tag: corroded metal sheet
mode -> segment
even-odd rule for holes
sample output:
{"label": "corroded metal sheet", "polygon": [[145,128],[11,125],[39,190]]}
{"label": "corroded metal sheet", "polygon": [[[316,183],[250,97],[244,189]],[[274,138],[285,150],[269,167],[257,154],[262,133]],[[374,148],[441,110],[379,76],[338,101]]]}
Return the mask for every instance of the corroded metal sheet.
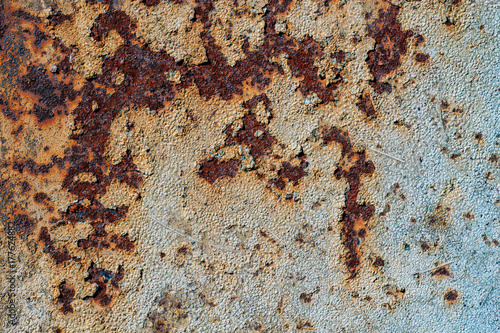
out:
{"label": "corroded metal sheet", "polygon": [[323,1],[261,0],[77,0],[0,1],[0,134],[1,302],[0,328],[5,332],[492,332],[500,331],[500,185],[499,181],[500,129],[500,6],[496,0],[327,0]]}

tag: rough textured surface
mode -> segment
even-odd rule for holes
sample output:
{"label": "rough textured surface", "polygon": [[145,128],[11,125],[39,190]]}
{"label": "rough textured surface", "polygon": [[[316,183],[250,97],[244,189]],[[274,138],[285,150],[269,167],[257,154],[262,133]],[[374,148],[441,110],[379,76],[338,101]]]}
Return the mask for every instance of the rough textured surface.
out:
{"label": "rough textured surface", "polygon": [[0,314],[0,330],[7,332],[496,332],[500,326],[500,193],[499,170],[500,140],[500,60],[500,5],[494,0],[293,1],[289,0],[84,0],[64,1],[0,0],[0,243],[0,305],[15,304],[15,323],[9,322],[7,309]]}

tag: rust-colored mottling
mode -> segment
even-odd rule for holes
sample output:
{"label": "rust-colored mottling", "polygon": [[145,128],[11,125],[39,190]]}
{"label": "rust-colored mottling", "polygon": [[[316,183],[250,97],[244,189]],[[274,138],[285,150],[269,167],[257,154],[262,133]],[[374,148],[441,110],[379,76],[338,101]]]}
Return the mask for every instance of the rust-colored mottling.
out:
{"label": "rust-colored mottling", "polygon": [[32,234],[34,230],[36,225],[35,221],[25,214],[17,214],[14,219],[12,224],[13,226],[14,232],[18,234],[18,236],[23,238],[25,239],[30,235]]}
{"label": "rust-colored mottling", "polygon": [[452,304],[456,302],[459,296],[457,291],[455,290],[448,290],[444,295],[444,299],[448,304]]}
{"label": "rust-colored mottling", "polygon": [[74,300],[75,292],[75,290],[69,286],[67,284],[64,280],[59,285],[59,295],[57,298],[57,304],[62,306],[60,309],[61,312],[66,315],[74,312],[73,308],[71,304]]}
{"label": "rust-colored mottling", "polygon": [[136,29],[136,26],[125,12],[119,10],[115,10],[111,5],[110,7],[106,12],[99,15],[96,20],[91,30],[91,36],[94,40],[98,41],[102,41],[107,35],[111,30],[115,30],[125,42],[129,41],[133,38],[132,31]]}
{"label": "rust-colored mottling", "polygon": [[425,242],[421,242],[421,248],[423,252],[426,252],[430,250],[430,245],[429,247],[428,243]]}
{"label": "rust-colored mottling", "polygon": [[156,6],[161,3],[162,0],[142,0],[141,2],[148,7],[151,7]]}
{"label": "rust-colored mottling", "polygon": [[124,275],[124,270],[122,266],[119,266],[117,274],[105,269],[99,269],[93,261],[87,270],[88,274],[84,281],[88,283],[92,283],[96,285],[96,289],[93,295],[84,297],[84,300],[93,299],[96,303],[102,307],[107,307],[111,304],[112,298],[108,293],[108,283],[110,282],[113,287],[117,289],[119,288],[119,282],[123,279]]}
{"label": "rust-colored mottling", "polygon": [[12,135],[16,137],[23,131],[24,127],[23,125],[19,125],[17,129],[11,132]]}
{"label": "rust-colored mottling", "polygon": [[435,270],[431,273],[431,276],[434,277],[438,278],[443,277],[450,276],[450,272],[448,268],[447,269],[446,265]]}
{"label": "rust-colored mottling", "polygon": [[369,175],[373,173],[375,169],[374,164],[370,161],[366,159],[365,152],[356,152],[353,147],[350,141],[348,132],[333,127],[323,133],[323,141],[325,145],[331,142],[336,142],[340,144],[342,148],[342,159],[334,173],[335,177],[338,179],[344,178],[347,182],[349,187],[345,197],[346,201],[342,218],[342,231],[343,243],[347,250],[346,265],[351,276],[355,276],[360,265],[360,251],[358,242],[365,237],[368,223],[372,217],[375,210],[373,205],[367,204],[360,205],[357,201],[357,199],[361,184],[361,177],[364,175]]}
{"label": "rust-colored mottling", "polygon": [[428,61],[430,57],[429,54],[421,53],[417,53],[415,56],[415,60],[419,63],[424,63]]}
{"label": "rust-colored mottling", "polygon": [[55,261],[56,265],[60,264],[72,259],[66,247],[64,247],[62,251],[56,250],[53,241],[52,241],[47,227],[42,227],[40,231],[39,237],[39,241],[43,242],[44,244],[43,252],[50,254]]}
{"label": "rust-colored mottling", "polygon": [[306,156],[304,155],[300,156],[301,163],[297,166],[293,166],[288,162],[283,162],[280,169],[278,171],[278,178],[268,181],[272,184],[276,186],[279,190],[283,190],[286,186],[287,183],[285,179],[289,182],[294,186],[298,185],[300,179],[306,176],[307,172],[303,169],[306,169],[309,163],[305,160]]}
{"label": "rust-colored mottling", "polygon": [[390,84],[384,81],[385,78],[399,67],[401,63],[401,57],[405,55],[407,51],[407,39],[414,34],[410,31],[403,31],[400,24],[397,19],[399,11],[399,7],[391,4],[384,0],[381,2],[386,8],[379,9],[378,14],[378,18],[372,23],[368,25],[368,36],[376,41],[375,49],[369,52],[367,62],[373,77],[371,84],[376,93],[391,92],[392,88]]}
{"label": "rust-colored mottling", "polygon": [[37,164],[34,160],[30,159],[25,160],[27,161],[16,161],[12,164],[12,168],[20,173],[22,173],[25,169],[30,173],[34,175],[42,174],[43,175],[48,174],[50,170],[54,165],[54,163],[41,164]]}
{"label": "rust-colored mottling", "polygon": [[371,118],[376,118],[377,116],[377,112],[374,107],[370,96],[368,92],[363,92],[359,102],[358,102],[357,106],[359,109],[361,111],[367,116]]}
{"label": "rust-colored mottling", "polygon": [[251,156],[256,160],[269,153],[274,142],[277,140],[269,133],[265,124],[259,122],[256,118],[255,114],[251,113],[246,115],[242,120],[242,126],[235,134],[231,125],[228,126],[224,132],[227,136],[226,141],[226,146],[235,143],[249,147]]}
{"label": "rust-colored mottling", "polygon": [[238,170],[239,162],[237,159],[231,159],[227,161],[221,161],[216,158],[209,158],[201,163],[200,168],[198,173],[199,177],[203,178],[211,184],[213,184],[217,179],[225,177],[229,177],[231,178],[235,176]]}
{"label": "rust-colored mottling", "polygon": [[40,124],[52,118],[57,114],[59,115],[67,113],[66,101],[73,101],[77,96],[77,92],[74,91],[72,85],[56,81],[51,79],[46,69],[40,66],[32,65],[28,67],[28,73],[20,78],[19,85],[21,89],[34,95],[38,98],[38,102],[34,104],[33,108],[29,113],[34,114]]}
{"label": "rust-colored mottling", "polygon": [[415,47],[419,47],[421,44],[425,42],[425,37],[419,34],[417,34],[415,40],[414,45]]}
{"label": "rust-colored mottling", "polygon": [[36,203],[42,203],[47,200],[49,199],[49,198],[47,194],[42,192],[39,192],[35,194],[33,198]]}

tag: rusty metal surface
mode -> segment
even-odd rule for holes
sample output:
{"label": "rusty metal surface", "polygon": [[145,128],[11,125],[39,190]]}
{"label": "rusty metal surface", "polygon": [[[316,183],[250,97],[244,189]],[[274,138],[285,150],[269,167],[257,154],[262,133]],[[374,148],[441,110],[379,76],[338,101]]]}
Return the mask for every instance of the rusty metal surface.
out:
{"label": "rusty metal surface", "polygon": [[0,3],[0,169],[1,313],[0,328],[4,332],[495,332],[500,330],[500,172],[500,63],[500,5],[494,0],[359,1],[355,0],[298,1],[286,0],[93,0],[4,1]]}

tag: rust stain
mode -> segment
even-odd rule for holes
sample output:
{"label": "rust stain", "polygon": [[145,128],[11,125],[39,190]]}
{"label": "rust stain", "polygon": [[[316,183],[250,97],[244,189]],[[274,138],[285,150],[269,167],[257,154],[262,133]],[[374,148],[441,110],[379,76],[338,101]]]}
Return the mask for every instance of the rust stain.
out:
{"label": "rust stain", "polygon": [[342,218],[342,227],[341,231],[344,245],[347,251],[347,256],[345,262],[351,277],[356,276],[361,262],[360,249],[359,243],[365,238],[367,233],[368,223],[371,219],[375,210],[374,206],[369,204],[359,204],[357,200],[361,184],[361,177],[364,175],[369,175],[373,173],[375,169],[374,164],[370,161],[366,159],[365,152],[356,152],[352,145],[347,131],[342,131],[335,127],[333,127],[324,132],[322,139],[325,145],[331,142],[336,142],[340,144],[342,148],[342,159],[337,168],[334,174],[337,179],[343,178],[347,181],[349,188],[345,196],[345,206]]}
{"label": "rust stain", "polygon": [[391,84],[384,80],[401,65],[401,57],[405,55],[407,51],[407,39],[413,36],[413,32],[402,30],[401,25],[397,19],[400,8],[385,0],[380,1],[381,7],[378,11],[378,17],[367,27],[368,35],[376,41],[375,49],[369,52],[367,62],[374,80],[370,83],[376,93],[391,92],[392,90]]}
{"label": "rust stain", "polygon": [[448,290],[444,295],[444,300],[450,305],[454,304],[458,299],[459,297],[459,295],[457,291],[453,289],[454,290]]}
{"label": "rust stain", "polygon": [[451,273],[450,273],[449,269],[445,266],[444,266],[432,271],[431,276],[437,278],[449,277]]}
{"label": "rust stain", "polygon": [[75,291],[73,288],[67,285],[66,281],[64,281],[59,284],[58,289],[59,287],[59,295],[57,298],[57,304],[61,306],[60,311],[64,314],[66,315],[74,312],[73,308],[71,304],[74,301]]}

